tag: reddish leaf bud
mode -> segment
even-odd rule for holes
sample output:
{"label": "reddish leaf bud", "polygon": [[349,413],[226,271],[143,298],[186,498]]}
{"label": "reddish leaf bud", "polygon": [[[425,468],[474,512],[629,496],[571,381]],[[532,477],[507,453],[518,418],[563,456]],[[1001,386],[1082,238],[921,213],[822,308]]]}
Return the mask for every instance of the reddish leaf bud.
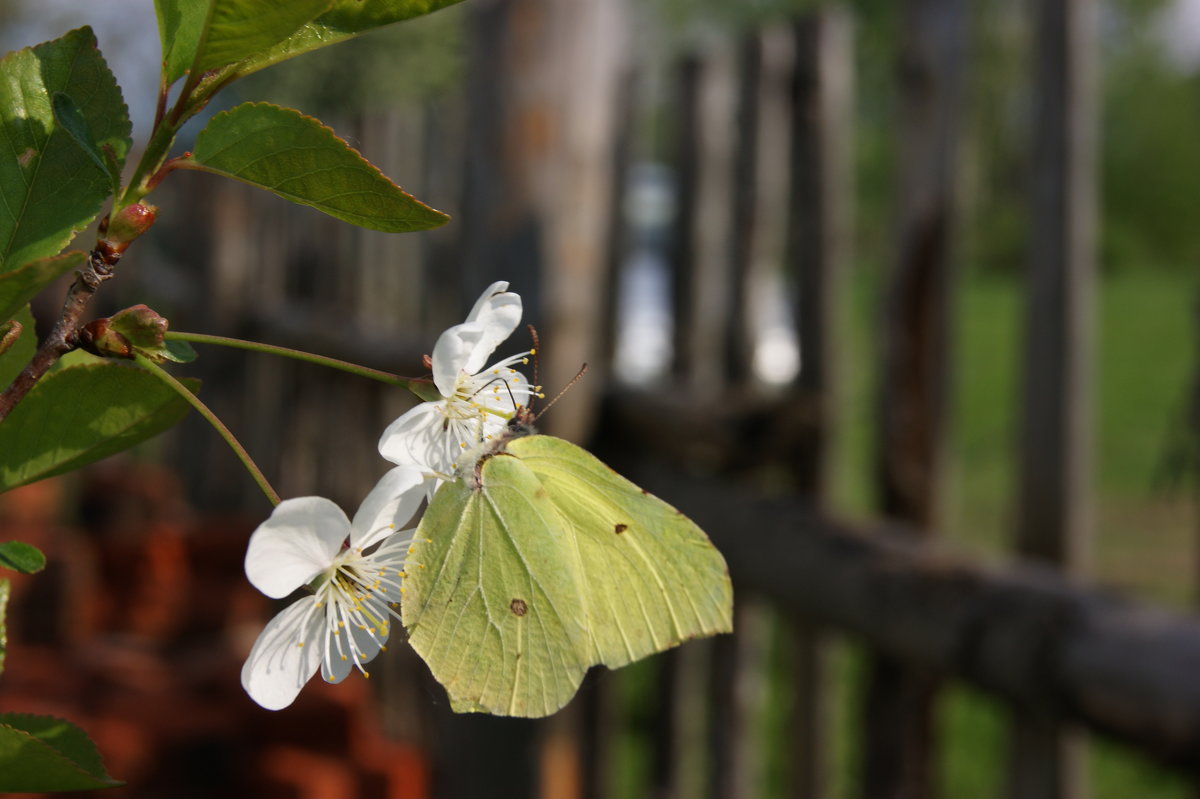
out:
{"label": "reddish leaf bud", "polygon": [[106,217],[99,227],[99,233],[101,237],[100,248],[118,254],[123,253],[130,243],[145,233],[153,224],[156,218],[157,207],[147,204],[137,203],[122,208],[114,218]]}
{"label": "reddish leaf bud", "polygon": [[110,319],[106,318],[94,319],[82,327],[77,334],[79,346],[87,352],[102,357],[134,358],[132,346],[126,337],[112,327]]}

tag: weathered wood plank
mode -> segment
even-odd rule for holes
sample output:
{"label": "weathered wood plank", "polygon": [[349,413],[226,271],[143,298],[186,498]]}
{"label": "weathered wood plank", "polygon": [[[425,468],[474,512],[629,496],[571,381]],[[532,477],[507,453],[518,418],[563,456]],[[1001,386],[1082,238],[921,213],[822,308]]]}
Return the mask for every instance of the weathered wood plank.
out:
{"label": "weathered wood plank", "polygon": [[1053,719],[1083,725],[1109,735],[1181,769],[1200,774],[1200,635],[1200,620],[1082,585],[1036,564],[1010,564],[1001,569],[975,564],[918,540],[899,523],[857,525],[825,517],[793,500],[770,500],[723,483],[654,468],[635,443],[650,424],[630,425],[634,417],[664,423],[663,406],[646,398],[627,397],[611,403],[614,422],[603,425],[614,447],[609,462],[640,484],[682,508],[703,527],[726,556],[737,591],[759,590],[783,609],[862,636],[865,642],[917,669],[966,679],[1010,702]]}
{"label": "weathered wood plank", "polygon": [[[832,480],[832,438],[837,420],[838,377],[836,343],[844,273],[849,265],[853,72],[852,19],[846,7],[831,3],[798,19],[792,29],[794,46],[787,256],[795,277],[797,322],[801,368],[791,392],[791,402],[805,410],[791,432],[794,455],[789,460],[797,492],[816,508],[827,509]],[[789,795],[810,799],[826,797],[831,765],[829,643],[824,632],[807,618],[795,617],[789,629],[794,668],[789,750],[793,759]]]}
{"label": "weathered wood plank", "polygon": [[[1068,572],[1084,569],[1090,533],[1089,492],[1092,301],[1095,267],[1096,163],[1097,118],[1094,55],[1095,3],[1091,0],[1052,0],[1037,4],[1034,143],[1028,311],[1016,546],[1021,555],[1050,563]],[[1014,725],[1008,795],[1025,799],[1072,799],[1086,795],[1082,741],[1036,718],[1019,717]]]}
{"label": "weathered wood plank", "polygon": [[[876,461],[879,508],[887,516],[914,524],[915,535],[930,536],[935,528],[942,502],[941,481],[947,401],[948,309],[954,224],[957,217],[954,176],[962,105],[962,75],[965,58],[966,4],[960,0],[905,0],[901,10],[899,198],[896,255],[891,266],[884,309],[882,377],[877,398],[880,425]],[[933,703],[937,684],[927,675],[885,655],[872,657],[862,727],[864,737],[862,795],[868,799],[925,799],[933,794]]]}

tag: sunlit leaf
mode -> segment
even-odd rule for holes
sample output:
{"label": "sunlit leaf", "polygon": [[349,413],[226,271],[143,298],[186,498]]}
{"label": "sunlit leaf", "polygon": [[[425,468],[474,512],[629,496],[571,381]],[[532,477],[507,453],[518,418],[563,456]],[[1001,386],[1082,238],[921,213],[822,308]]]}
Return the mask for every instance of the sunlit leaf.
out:
{"label": "sunlit leaf", "polygon": [[96,361],[49,371],[0,424],[0,491],[74,469],[128,448],[174,426],[191,407],[161,380],[135,365],[111,361]]}
{"label": "sunlit leaf", "polygon": [[203,0],[155,0],[155,7],[163,55],[162,71],[165,84],[169,86],[184,75],[195,59],[196,49],[199,44],[211,3]]}
{"label": "sunlit leaf", "polygon": [[119,87],[97,48],[91,29],[84,27],[48,43],[10,53],[0,61],[0,147],[7,155],[0,159],[0,272],[10,271],[30,261],[57,254],[75,234],[94,219],[112,188],[109,171],[96,163],[55,118],[51,98],[58,91],[70,97],[98,149],[120,168],[129,147],[131,127]]}
{"label": "sunlit leaf", "polygon": [[201,73],[236,62],[279,44],[330,7],[332,0],[290,0],[283,2],[276,0],[214,0],[207,26],[204,30],[193,69]]}
{"label": "sunlit leaf", "polygon": [[268,190],[288,200],[312,207],[358,226],[386,232],[405,232],[428,229],[443,224],[449,217],[425,205],[402,190],[328,128],[316,120],[291,109],[264,103],[246,103],[215,116],[198,136],[191,159],[180,162],[180,166],[199,169],[234,178]]}
{"label": "sunlit leaf", "polygon": [[0,714],[0,792],[51,792],[107,788],[124,784],[108,776],[94,744],[81,729],[67,721],[51,717],[12,713]]}
{"label": "sunlit leaf", "polygon": [[58,278],[83,265],[87,258],[86,252],[72,251],[60,255],[31,261],[9,272],[0,273],[0,323],[11,318],[43,289]]}
{"label": "sunlit leaf", "polygon": [[295,56],[342,41],[380,27],[427,14],[456,3],[461,0],[337,0],[328,11],[304,25],[287,38],[260,54],[247,58],[235,68],[238,75],[245,75]]}

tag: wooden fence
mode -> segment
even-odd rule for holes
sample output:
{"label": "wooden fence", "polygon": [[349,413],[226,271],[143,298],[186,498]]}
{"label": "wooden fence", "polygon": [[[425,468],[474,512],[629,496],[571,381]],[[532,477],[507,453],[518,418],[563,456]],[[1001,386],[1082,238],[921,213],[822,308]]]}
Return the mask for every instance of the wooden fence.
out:
{"label": "wooden fence", "polygon": [[[905,0],[899,7],[897,218],[882,308],[874,479],[880,521],[856,525],[840,519],[830,504],[831,443],[845,392],[836,345],[851,247],[855,19],[849,8],[830,2],[797,18],[709,43],[677,60],[657,114],[674,172],[675,213],[668,252],[671,360],[653,390],[622,385],[615,375],[622,264],[631,246],[620,203],[645,121],[644,87],[626,48],[633,10],[611,0],[516,0],[479,4],[466,17],[473,60],[464,95],[422,109],[373,114],[350,133],[363,151],[457,221],[428,236],[391,238],[349,230],[235,185],[214,188],[206,311],[186,325],[299,346],[403,372],[419,372],[419,355],[490,279],[512,280],[543,336],[545,385],[560,386],[587,360],[592,373],[546,420],[548,431],[586,441],[616,468],[695,517],[727,556],[738,596],[736,635],[683,647],[658,659],[649,688],[598,673],[566,712],[540,723],[452,716],[411,658],[383,680],[391,731],[430,747],[439,797],[629,796],[628,769],[642,773],[645,796],[764,796],[763,751],[784,752],[786,784],[772,796],[831,796],[831,639],[851,633],[871,651],[862,706],[857,796],[921,799],[935,794],[933,703],[946,680],[969,680],[1014,709],[1006,797],[1086,797],[1076,729],[1098,730],[1190,774],[1200,767],[1200,624],[1192,618],[1105,595],[1077,579],[1086,561],[1097,115],[1094,0],[1048,0],[1030,6],[1036,38],[1030,252],[1016,549],[1021,565],[985,568],[947,554],[934,540],[940,526],[956,257],[957,153],[962,131],[970,4],[964,0]],[[351,504],[378,471],[374,436],[404,405],[391,391],[329,380],[308,367],[206,355],[216,405],[239,423],[286,495],[318,491]],[[801,365],[794,381],[768,390],[753,375],[761,286],[772,269],[786,277]],[[193,484],[209,504],[233,504],[245,496],[224,455],[199,427],[184,431]],[[778,625],[792,654],[786,681],[786,736],[767,742],[760,731],[766,640]],[[640,755],[620,751],[630,723],[650,731]],[[252,382],[222,389],[220,375],[245,373]]]}

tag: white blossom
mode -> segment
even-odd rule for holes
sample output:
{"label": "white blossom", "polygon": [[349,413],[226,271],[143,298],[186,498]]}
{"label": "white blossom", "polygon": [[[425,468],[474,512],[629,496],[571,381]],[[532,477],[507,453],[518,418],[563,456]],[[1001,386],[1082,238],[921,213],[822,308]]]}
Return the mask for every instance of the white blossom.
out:
{"label": "white blossom", "polygon": [[404,563],[413,530],[397,528],[412,519],[424,496],[422,475],[408,466],[389,470],[365,499],[351,522],[335,503],[322,497],[302,497],[282,501],[250,537],[244,568],[251,583],[270,598],[283,598],[304,585],[312,592],[291,604],[268,623],[254,645],[242,669],[242,686],[257,703],[271,710],[288,706],[318,668],[326,681],[338,683],[356,667],[366,675],[364,667],[385,645],[399,601]]}
{"label": "white blossom", "polygon": [[520,296],[507,290],[508,283],[501,281],[493,284],[481,295],[465,321],[448,329],[438,338],[431,357],[433,382],[442,398],[425,402],[404,414],[387,427],[380,439],[379,449],[382,456],[393,463],[416,467],[436,486],[437,481],[453,479],[458,464],[481,443],[499,434],[516,412],[537,391],[514,366],[527,361],[528,351],[506,358],[484,368],[485,364],[497,347],[510,336],[520,322],[522,307]]}

